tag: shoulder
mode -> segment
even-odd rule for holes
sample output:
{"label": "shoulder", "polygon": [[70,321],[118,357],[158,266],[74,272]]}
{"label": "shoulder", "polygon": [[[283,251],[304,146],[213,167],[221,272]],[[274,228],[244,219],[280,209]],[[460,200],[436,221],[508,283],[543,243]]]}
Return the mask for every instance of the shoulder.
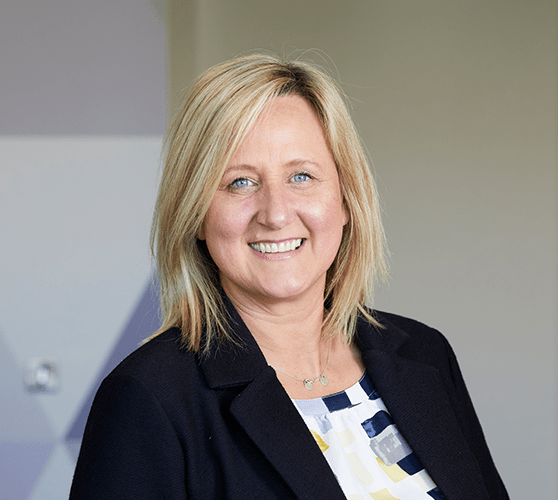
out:
{"label": "shoulder", "polygon": [[141,346],[125,358],[103,381],[101,389],[109,387],[121,388],[130,386],[139,387],[161,402],[180,393],[190,392],[204,385],[197,355],[183,347],[182,348],[180,330],[175,327],[162,333]]}
{"label": "shoulder", "polygon": [[87,422],[74,477],[70,498],[160,498],[163,491],[184,491],[184,459],[183,444],[192,432],[186,422],[184,415],[196,407],[193,401],[188,407],[188,387],[196,385],[188,381],[196,378],[188,375],[195,373],[195,356],[180,347],[178,330],[169,330],[140,347],[126,358],[104,379],[95,396]]}
{"label": "shoulder", "polygon": [[180,330],[177,328],[171,328],[150,340],[139,347],[122,361],[113,371],[110,375],[121,375],[136,376],[142,378],[146,378],[152,375],[164,375],[171,370],[178,364],[187,370],[195,361],[195,354],[182,347],[181,342]]}
{"label": "shoulder", "polygon": [[372,327],[367,328],[363,331],[374,329],[372,336],[380,339],[381,350],[396,352],[399,355],[412,360],[429,364],[437,364],[442,360],[453,358],[453,352],[447,339],[440,331],[419,321],[392,313],[374,310],[373,315],[383,328]]}
{"label": "shoulder", "polygon": [[387,330],[395,328],[399,329],[413,336],[420,335],[437,337],[441,335],[438,330],[417,320],[406,317],[388,312],[376,310],[374,310],[373,315],[383,327],[384,326]]}

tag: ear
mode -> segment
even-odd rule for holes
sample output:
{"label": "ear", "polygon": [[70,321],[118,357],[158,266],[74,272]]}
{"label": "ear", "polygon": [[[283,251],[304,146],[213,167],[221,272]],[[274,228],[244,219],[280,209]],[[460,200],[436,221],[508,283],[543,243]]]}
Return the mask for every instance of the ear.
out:
{"label": "ear", "polygon": [[343,226],[344,226],[349,222],[350,218],[348,209],[346,204],[344,200],[343,201]]}
{"label": "ear", "polygon": [[205,219],[204,221],[202,224],[202,225],[197,234],[197,239],[202,241],[206,240],[206,234],[205,223]]}

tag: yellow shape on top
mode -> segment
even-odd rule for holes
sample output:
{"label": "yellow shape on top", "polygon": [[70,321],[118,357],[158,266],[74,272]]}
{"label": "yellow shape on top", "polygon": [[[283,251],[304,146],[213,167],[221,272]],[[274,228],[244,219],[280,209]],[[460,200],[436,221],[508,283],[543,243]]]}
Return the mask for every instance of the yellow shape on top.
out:
{"label": "yellow shape on top", "polygon": [[385,488],[375,493],[369,493],[370,497],[374,500],[401,500],[391,495],[387,488]]}
{"label": "yellow shape on top", "polygon": [[376,458],[377,462],[386,474],[394,483],[398,482],[404,479],[409,476],[399,465],[395,464],[388,466],[383,463],[379,458]]}
{"label": "yellow shape on top", "polygon": [[348,426],[344,431],[340,432],[336,432],[337,435],[343,447],[348,447],[355,441],[355,437],[350,428]]}
{"label": "yellow shape on top", "polygon": [[329,449],[329,447],[324,441],[318,433],[317,433],[313,430],[311,430],[311,434],[312,434],[319,447],[323,454],[327,449]]}

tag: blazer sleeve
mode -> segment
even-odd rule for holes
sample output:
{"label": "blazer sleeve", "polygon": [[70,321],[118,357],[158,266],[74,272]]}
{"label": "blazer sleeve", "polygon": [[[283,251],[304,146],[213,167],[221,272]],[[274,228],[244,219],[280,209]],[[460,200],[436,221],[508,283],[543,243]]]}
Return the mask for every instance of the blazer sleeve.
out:
{"label": "blazer sleeve", "polygon": [[104,380],[95,397],[86,427],[70,493],[70,500],[133,500],[186,500],[184,455],[179,440],[173,427],[158,399],[143,382],[131,376],[111,374]]}
{"label": "blazer sleeve", "polygon": [[451,384],[453,387],[455,413],[463,433],[471,449],[477,460],[487,490],[492,500],[509,500],[509,496],[493,461],[484,436],[481,425],[477,416],[471,399],[467,389],[454,352],[446,338],[441,335],[445,346],[451,379]]}

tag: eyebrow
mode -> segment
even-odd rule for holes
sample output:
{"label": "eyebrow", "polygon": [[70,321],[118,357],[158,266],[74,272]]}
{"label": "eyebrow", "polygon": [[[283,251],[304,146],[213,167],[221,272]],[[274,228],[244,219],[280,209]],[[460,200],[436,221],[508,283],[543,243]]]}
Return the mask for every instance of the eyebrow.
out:
{"label": "eyebrow", "polygon": [[258,169],[254,166],[249,164],[239,164],[237,165],[231,165],[227,166],[224,173],[226,174],[226,173],[234,171],[247,170],[251,171],[255,171]]}
{"label": "eyebrow", "polygon": [[[284,166],[289,167],[295,167],[308,164],[313,165],[318,167],[321,165],[316,162],[309,159],[303,158],[296,158],[286,163]],[[256,171],[259,169],[255,166],[250,164],[238,164],[236,165],[229,165],[225,170],[225,174],[232,171],[248,170],[249,171]]]}

